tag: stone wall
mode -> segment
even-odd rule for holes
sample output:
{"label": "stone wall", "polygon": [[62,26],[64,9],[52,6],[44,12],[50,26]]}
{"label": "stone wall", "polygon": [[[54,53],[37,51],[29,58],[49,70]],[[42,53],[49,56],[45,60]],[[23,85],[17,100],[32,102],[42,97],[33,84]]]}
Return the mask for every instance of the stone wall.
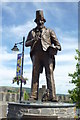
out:
{"label": "stone wall", "polygon": [[[73,119],[74,120],[75,115],[76,117],[75,105],[71,104],[57,103],[37,103],[39,104],[35,103],[26,104],[20,103],[22,104],[16,103],[9,103],[8,108],[8,119],[14,118],[18,118],[19,119],[24,117],[24,115],[26,119],[28,115],[29,116],[31,117],[32,116],[36,117],[34,116],[38,117],[39,115],[42,119],[42,117],[44,118],[48,117],[48,118],[52,117],[50,118],[55,118],[55,117],[62,120],[62,119],[71,120]],[[42,120],[41,118],[40,120]],[[50,120],[49,118],[48,120]]]}
{"label": "stone wall", "polygon": [[7,102],[13,102],[11,101],[15,102],[19,101],[19,94],[13,93],[4,92],[0,92],[0,101]]}
{"label": "stone wall", "polygon": [[[18,102],[19,100],[19,93],[10,93],[6,91],[6,89],[3,90],[5,91],[0,91],[0,118],[3,117],[5,118],[6,117],[7,109],[7,103],[10,102]],[[61,102],[69,102],[70,98],[69,100],[69,96],[59,95],[57,95],[57,99]],[[39,91],[39,101],[41,99],[42,95],[46,89],[46,88],[44,85]],[[24,101],[24,98],[21,99]]]}
{"label": "stone wall", "polygon": [[[70,98],[69,95],[65,95],[61,94],[59,95],[58,93],[56,96],[58,101],[61,102],[70,102]],[[41,99],[43,94],[46,90],[46,86],[44,85],[41,86],[43,87],[39,89],[39,97],[38,95],[40,101],[40,99]]]}
{"label": "stone wall", "polygon": [[6,118],[7,116],[7,106],[8,106],[7,102],[1,102],[0,100],[0,120],[3,118]]}
{"label": "stone wall", "polygon": [[[0,92],[0,101],[7,102],[15,102],[19,101],[19,94],[15,93],[4,92]],[[57,100],[60,102],[70,102],[70,99],[68,95],[57,95]],[[45,89],[43,88],[39,90],[39,100],[41,100],[42,96],[43,92],[44,94]],[[24,101],[24,98],[21,99]]]}
{"label": "stone wall", "polygon": [[[9,87],[1,87],[0,90],[0,101],[4,101],[7,102],[5,101],[12,102],[12,101],[15,102],[19,101],[19,91],[18,89],[18,93],[12,93],[7,91],[11,91],[9,90],[14,91],[15,91],[15,88],[11,87],[7,88]],[[70,100],[69,95],[58,95],[60,94],[56,95],[57,96],[57,100],[61,102],[69,102]],[[38,95],[39,99],[40,101],[41,99],[43,94],[46,90],[46,86],[44,85],[42,85],[42,88],[39,88],[39,97]],[[25,89],[22,90],[25,91],[26,91],[26,87]],[[29,95],[31,94],[29,93],[28,93]],[[21,99],[24,100],[24,98]],[[29,90],[28,92],[30,92]]]}
{"label": "stone wall", "polygon": [[7,116],[7,110],[8,102],[13,102],[11,101],[15,102],[19,101],[19,94],[15,94],[6,92],[0,92],[0,120],[3,118],[6,118]]}

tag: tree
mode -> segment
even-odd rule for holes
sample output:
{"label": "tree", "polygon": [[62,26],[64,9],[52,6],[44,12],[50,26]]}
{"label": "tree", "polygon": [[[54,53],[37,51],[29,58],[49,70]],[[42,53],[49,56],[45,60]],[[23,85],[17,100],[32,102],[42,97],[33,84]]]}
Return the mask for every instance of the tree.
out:
{"label": "tree", "polygon": [[69,76],[73,78],[72,79],[70,83],[74,84],[75,86],[75,88],[71,90],[68,91],[70,95],[71,101],[74,103],[76,103],[77,107],[80,108],[80,51],[78,49],[76,50],[77,56],[75,56],[75,60],[77,60],[76,68],[76,72],[75,70],[73,74],[69,73]]}
{"label": "tree", "polygon": [[24,93],[24,99],[25,101],[29,99],[29,95],[28,94],[25,90]]}

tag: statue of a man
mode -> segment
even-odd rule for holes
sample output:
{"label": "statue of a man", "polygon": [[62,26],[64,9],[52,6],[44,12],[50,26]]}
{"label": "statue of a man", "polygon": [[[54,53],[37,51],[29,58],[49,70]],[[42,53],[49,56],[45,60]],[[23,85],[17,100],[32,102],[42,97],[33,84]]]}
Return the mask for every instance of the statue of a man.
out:
{"label": "statue of a man", "polygon": [[[41,72],[42,74],[43,68],[43,67],[45,68],[45,72],[47,85],[47,89],[49,90],[49,96],[48,101],[55,101],[56,99],[55,86],[53,73],[55,66],[55,55],[56,55],[58,50],[61,51],[61,48],[60,43],[59,43],[54,31],[45,27],[44,24],[46,21],[43,15],[43,11],[42,10],[38,10],[37,12],[36,10],[36,19],[33,21],[36,22],[37,26],[30,31],[29,33],[26,41],[25,44],[26,47],[31,46],[31,49],[30,54],[33,65],[32,77],[31,94],[31,98],[35,99],[33,100],[38,100],[38,96],[39,80],[39,76]],[[54,46],[51,45],[53,44]]]}

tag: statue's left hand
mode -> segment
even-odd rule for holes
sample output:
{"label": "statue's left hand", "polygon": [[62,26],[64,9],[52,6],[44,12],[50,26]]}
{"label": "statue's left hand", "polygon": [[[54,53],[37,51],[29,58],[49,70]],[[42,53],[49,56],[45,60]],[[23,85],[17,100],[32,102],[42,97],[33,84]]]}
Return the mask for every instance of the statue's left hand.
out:
{"label": "statue's left hand", "polygon": [[61,50],[60,46],[55,46],[56,50],[62,51]]}
{"label": "statue's left hand", "polygon": [[42,38],[38,36],[38,40],[40,41],[41,39]]}

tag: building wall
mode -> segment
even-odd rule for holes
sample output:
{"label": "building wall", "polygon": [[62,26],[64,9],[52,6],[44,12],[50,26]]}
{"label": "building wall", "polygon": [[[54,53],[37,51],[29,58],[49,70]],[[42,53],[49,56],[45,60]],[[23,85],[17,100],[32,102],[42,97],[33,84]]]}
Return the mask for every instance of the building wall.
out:
{"label": "building wall", "polygon": [[[61,102],[70,102],[70,98],[69,95],[65,95],[61,94],[59,95],[58,93],[56,96],[58,101]],[[43,84],[42,88],[39,89],[39,97],[38,95],[39,99],[39,101],[42,97],[42,96],[46,90],[46,86],[44,85]]]}
{"label": "building wall", "polygon": [[[18,102],[19,100],[19,93],[12,93],[8,92],[5,90],[6,91],[1,91],[0,94],[0,101],[7,102]],[[70,100],[69,95],[56,95],[58,101],[63,102],[70,102]],[[46,86],[44,85],[43,84],[42,88],[39,89],[39,97],[38,95],[39,99],[40,101],[41,99],[43,94],[46,90]],[[24,97],[22,99],[24,102]],[[30,97],[30,92],[29,95]]]}
{"label": "building wall", "polygon": [[2,92],[0,92],[0,101],[7,102],[17,102],[19,99],[19,94],[15,93]]}

